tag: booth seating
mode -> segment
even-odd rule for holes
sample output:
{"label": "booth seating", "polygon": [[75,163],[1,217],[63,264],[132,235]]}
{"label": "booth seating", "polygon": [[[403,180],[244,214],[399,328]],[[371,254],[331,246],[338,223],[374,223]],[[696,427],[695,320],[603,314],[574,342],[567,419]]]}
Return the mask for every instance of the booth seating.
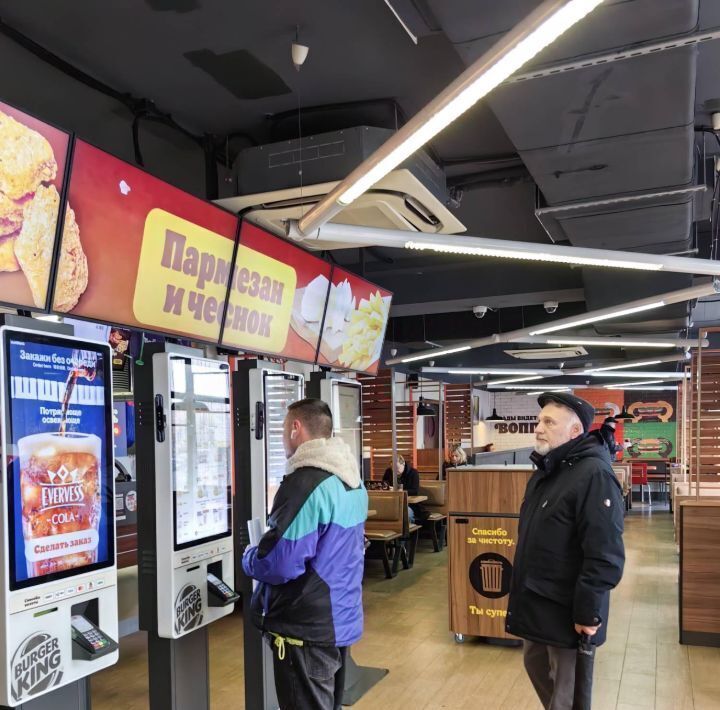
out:
{"label": "booth seating", "polygon": [[[404,570],[413,566],[420,526],[416,524],[409,525],[407,491],[381,491],[369,490],[368,494],[369,498],[369,508],[375,510],[376,514],[365,522],[365,535],[370,543],[367,556],[371,558],[377,557],[383,561],[386,577],[391,578],[397,574],[399,564],[402,560]],[[392,563],[389,559],[392,553]]]}
{"label": "booth seating", "polygon": [[434,551],[439,552],[445,545],[447,529],[448,504],[447,499],[447,481],[421,481],[419,489],[420,495],[427,496],[427,500],[423,504],[423,508],[428,512],[428,516],[422,526],[428,529],[432,538]]}
{"label": "booth seating", "polygon": [[621,485],[626,510],[628,510],[632,507],[631,494],[631,464],[627,463],[613,463],[612,468],[615,475]]}

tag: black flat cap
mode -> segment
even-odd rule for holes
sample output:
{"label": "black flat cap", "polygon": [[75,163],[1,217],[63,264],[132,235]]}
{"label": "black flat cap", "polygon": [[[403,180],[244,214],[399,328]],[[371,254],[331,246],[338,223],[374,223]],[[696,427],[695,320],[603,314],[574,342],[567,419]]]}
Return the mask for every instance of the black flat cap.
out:
{"label": "black flat cap", "polygon": [[604,420],[604,424],[613,423],[617,423],[617,421],[614,416],[609,416]]}
{"label": "black flat cap", "polygon": [[585,433],[587,433],[594,419],[595,413],[595,408],[587,401],[568,393],[556,392],[558,393],[548,392],[541,394],[538,398],[538,404],[543,407],[550,403],[556,403],[567,407],[576,413],[582,424]]}

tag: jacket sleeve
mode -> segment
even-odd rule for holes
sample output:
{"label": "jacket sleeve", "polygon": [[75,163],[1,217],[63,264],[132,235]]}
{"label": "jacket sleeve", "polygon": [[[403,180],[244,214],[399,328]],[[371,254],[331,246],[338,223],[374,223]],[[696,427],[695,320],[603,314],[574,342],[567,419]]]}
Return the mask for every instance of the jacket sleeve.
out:
{"label": "jacket sleeve", "polygon": [[320,501],[315,489],[308,491],[301,491],[291,475],[284,479],[276,495],[268,523],[269,527],[257,546],[248,547],[243,554],[242,565],[245,574],[254,579],[274,585],[283,584],[300,576],[305,573],[308,561],[315,557],[319,534],[320,512]]}
{"label": "jacket sleeve", "polygon": [[578,534],[583,556],[583,560],[574,595],[574,622],[586,626],[595,626],[604,622],[601,611],[606,593],[615,587],[621,580],[624,566],[625,555],[622,535],[624,526],[622,496],[619,487],[611,473],[600,468],[589,477],[588,484],[579,494],[577,514]]}

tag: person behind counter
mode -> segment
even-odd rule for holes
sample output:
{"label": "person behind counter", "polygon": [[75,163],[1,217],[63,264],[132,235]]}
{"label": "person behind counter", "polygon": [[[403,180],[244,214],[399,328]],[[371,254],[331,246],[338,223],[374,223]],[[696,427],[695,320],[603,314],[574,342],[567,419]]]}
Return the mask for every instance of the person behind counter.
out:
{"label": "person behind counter", "polygon": [[[408,463],[401,454],[397,454],[397,482],[400,487],[408,493],[408,496],[417,496],[419,493],[420,479],[419,472]],[[409,505],[409,522],[413,523],[422,518],[424,514],[420,505]],[[385,470],[382,482],[392,488],[393,483],[392,466]]]}
{"label": "person behind counter", "polygon": [[290,405],[284,422],[283,441],[287,458],[287,472],[275,497],[266,532],[257,546],[249,546],[243,555],[242,566],[246,575],[259,581],[252,598],[251,619],[274,649],[273,662],[276,691],[281,710],[305,709],[332,710],[341,706],[347,648],[361,639],[363,628],[362,583],[364,564],[364,523],[367,516],[368,498],[359,473],[357,459],[342,438],[332,436],[332,414],[327,404],[317,399],[304,399]]}
{"label": "person behind counter", "polygon": [[597,435],[607,448],[610,454],[611,461],[615,461],[618,451],[622,451],[622,446],[617,443],[615,438],[616,426],[616,419],[613,417],[607,417],[600,428],[597,432]]}
{"label": "person behind counter", "polygon": [[461,466],[467,465],[467,455],[464,449],[460,445],[456,445],[452,450],[450,454],[449,461],[445,461],[443,464],[443,477],[447,480],[447,470],[450,468],[455,468]]}
{"label": "person behind counter", "polygon": [[[598,646],[606,641],[610,592],[621,580],[624,564],[622,491],[611,467],[607,448],[597,436],[587,433],[594,416],[594,406],[579,398],[566,393],[543,393],[538,400],[541,410],[535,432],[535,452],[530,456],[537,469],[528,483],[520,514],[518,539],[511,582],[506,627],[507,631],[524,639],[524,660],[526,671],[544,707],[549,710],[567,710],[590,707],[593,650],[587,644]],[[582,704],[574,702],[580,696]]]}

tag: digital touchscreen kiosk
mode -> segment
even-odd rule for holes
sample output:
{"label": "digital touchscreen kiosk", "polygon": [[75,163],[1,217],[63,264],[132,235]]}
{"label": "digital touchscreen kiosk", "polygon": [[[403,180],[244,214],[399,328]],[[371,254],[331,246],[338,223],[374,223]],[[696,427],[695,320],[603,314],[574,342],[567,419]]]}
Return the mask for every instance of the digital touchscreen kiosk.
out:
{"label": "digital touchscreen kiosk", "polygon": [[113,474],[113,447],[109,348],[100,344],[36,333],[4,329],[2,333],[4,360],[6,416],[3,444],[7,457],[8,508],[10,540],[10,585],[13,590],[114,565]]}
{"label": "digital touchscreen kiosk", "polygon": [[171,388],[172,466],[174,501],[174,545],[176,550],[231,535],[230,407],[228,365],[184,357],[171,357]]}
{"label": "digital touchscreen kiosk", "polygon": [[361,389],[359,385],[337,382],[334,388],[334,396],[333,411],[335,435],[345,441],[351,449],[360,466],[362,466],[362,429],[361,406]]}

